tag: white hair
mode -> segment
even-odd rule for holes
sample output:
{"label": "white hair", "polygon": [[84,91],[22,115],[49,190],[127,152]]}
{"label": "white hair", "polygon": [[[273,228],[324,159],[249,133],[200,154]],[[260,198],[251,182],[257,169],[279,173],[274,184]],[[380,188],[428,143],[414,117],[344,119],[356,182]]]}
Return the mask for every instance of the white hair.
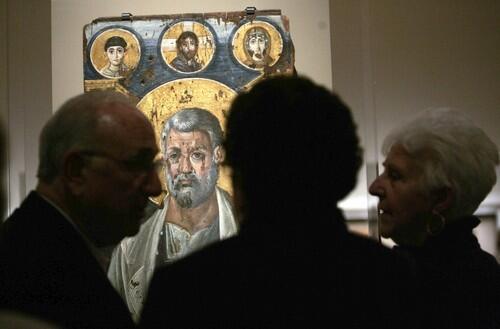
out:
{"label": "white hair", "polygon": [[164,151],[167,151],[167,137],[171,129],[174,129],[180,132],[191,132],[197,130],[205,132],[209,135],[212,148],[213,149],[222,144],[223,134],[220,124],[216,116],[210,112],[206,110],[198,108],[188,108],[180,111],[173,115],[164,125],[161,137]]}
{"label": "white hair", "polygon": [[421,183],[422,191],[428,193],[444,188],[450,188],[454,197],[451,207],[442,214],[450,220],[463,216],[472,215],[496,183],[496,177],[495,166],[499,164],[498,146],[486,135],[486,133],[463,114],[455,110],[446,108],[430,109],[423,112],[413,120],[391,132],[384,140],[382,148],[383,155],[387,155],[393,145],[401,145],[418,164],[423,171]]}

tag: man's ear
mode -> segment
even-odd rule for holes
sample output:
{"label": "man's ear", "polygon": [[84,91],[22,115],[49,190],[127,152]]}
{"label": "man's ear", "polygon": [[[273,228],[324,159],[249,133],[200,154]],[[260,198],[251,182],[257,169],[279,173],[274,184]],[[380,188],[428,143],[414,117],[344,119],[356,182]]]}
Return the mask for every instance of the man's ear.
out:
{"label": "man's ear", "polygon": [[73,194],[77,196],[81,194],[83,190],[84,184],[86,180],[84,173],[84,169],[86,165],[86,160],[80,153],[76,152],[69,152],[64,156],[61,170],[62,172],[63,179],[67,186]]}
{"label": "man's ear", "polygon": [[446,211],[451,207],[453,203],[454,197],[453,190],[452,192],[451,188],[446,187],[446,188],[439,189],[439,190],[435,192],[434,197],[435,195],[435,204],[433,210],[441,214]]}
{"label": "man's ear", "polygon": [[225,151],[223,147],[219,145],[220,146],[216,146],[214,150],[214,159],[216,164],[218,165],[222,163],[224,161],[225,157]]}

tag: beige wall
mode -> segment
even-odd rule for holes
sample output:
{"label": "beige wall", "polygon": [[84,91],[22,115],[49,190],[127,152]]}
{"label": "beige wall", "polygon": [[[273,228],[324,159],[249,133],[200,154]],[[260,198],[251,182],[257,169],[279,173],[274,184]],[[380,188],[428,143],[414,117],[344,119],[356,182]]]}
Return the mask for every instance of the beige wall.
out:
{"label": "beige wall", "polygon": [[[7,82],[8,78],[7,63],[7,30],[8,32],[7,23],[7,1],[1,0],[0,3],[0,121],[1,129],[5,131],[6,123],[8,116],[8,95]],[[5,193],[3,197],[6,198],[8,194],[8,187],[6,178],[7,168],[7,159],[4,154],[2,162],[0,166],[4,171],[0,173],[2,178],[0,181],[0,189]],[[3,213],[0,214],[5,219],[7,210],[6,204],[2,204]],[[5,151],[0,148],[1,153]]]}
{"label": "beige wall", "polygon": [[2,0],[1,24],[3,29],[1,42],[2,52],[1,64],[2,110],[2,116],[8,131],[7,156],[8,168],[5,174],[7,178],[6,187],[8,191],[8,210],[12,211],[22,200],[28,191],[36,185],[36,176],[38,145],[38,137],[42,125],[52,113],[51,95],[52,96],[51,46],[50,26],[51,22],[50,5],[50,0]]}

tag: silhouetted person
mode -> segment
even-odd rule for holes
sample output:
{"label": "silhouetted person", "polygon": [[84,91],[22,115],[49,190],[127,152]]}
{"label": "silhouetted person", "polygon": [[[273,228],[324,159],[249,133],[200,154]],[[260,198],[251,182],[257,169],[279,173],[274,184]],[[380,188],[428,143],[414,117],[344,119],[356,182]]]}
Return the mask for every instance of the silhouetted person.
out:
{"label": "silhouetted person", "polygon": [[153,277],[144,308],[142,326],[147,327],[194,328],[314,328],[327,327],[350,328],[409,328],[415,323],[407,320],[412,310],[412,280],[411,269],[404,259],[374,241],[348,233],[337,203],[353,189],[361,160],[361,152],[355,126],[348,108],[338,97],[307,79],[279,77],[259,82],[249,93],[239,95],[232,104],[227,123],[227,163],[232,169],[235,209],[242,220],[241,233],[237,236],[213,245],[158,271]]}
{"label": "silhouetted person", "polygon": [[412,256],[416,262],[420,287],[424,300],[421,304],[420,316],[428,323],[428,328],[500,328],[500,266],[494,257],[482,249],[472,231],[481,221],[473,214],[496,183],[496,167],[499,163],[498,147],[484,132],[460,112],[449,109],[432,109],[424,112],[414,119],[395,129],[385,138],[382,151],[386,156],[384,163],[385,171],[371,184],[369,192],[379,198],[379,219],[381,236],[392,238],[397,245],[396,249]]}
{"label": "silhouetted person", "polygon": [[123,238],[137,233],[148,197],[159,194],[161,190],[160,182],[155,170],[153,160],[158,151],[152,127],[147,118],[122,95],[112,92],[93,92],[75,97],[64,104],[44,126],[40,139],[38,178],[38,185],[7,220],[2,227],[0,245],[0,305],[6,309],[33,315],[66,328],[130,328],[134,325],[125,305],[107,279],[99,248],[116,244]]}

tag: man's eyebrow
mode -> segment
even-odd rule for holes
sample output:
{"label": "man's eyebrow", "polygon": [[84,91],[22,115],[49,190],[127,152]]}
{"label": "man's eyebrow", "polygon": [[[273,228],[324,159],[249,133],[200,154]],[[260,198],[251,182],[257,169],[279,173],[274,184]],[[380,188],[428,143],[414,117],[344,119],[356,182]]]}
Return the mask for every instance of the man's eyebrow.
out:
{"label": "man's eyebrow", "polygon": [[208,150],[208,147],[205,145],[196,145],[194,149],[197,150]]}

